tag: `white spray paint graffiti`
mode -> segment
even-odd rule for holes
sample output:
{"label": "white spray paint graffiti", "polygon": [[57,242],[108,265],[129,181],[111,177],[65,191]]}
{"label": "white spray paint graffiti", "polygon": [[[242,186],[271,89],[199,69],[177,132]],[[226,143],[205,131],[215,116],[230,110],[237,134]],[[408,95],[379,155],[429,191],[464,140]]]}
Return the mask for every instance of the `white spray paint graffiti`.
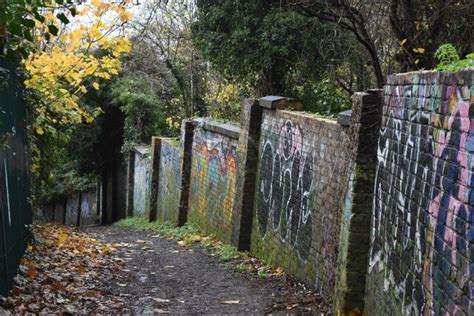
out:
{"label": "white spray paint graffiti", "polygon": [[279,130],[278,139],[274,147],[270,139],[265,140],[261,159],[259,191],[259,205],[257,215],[261,239],[265,237],[268,227],[272,227],[274,231],[280,231],[280,240],[293,248],[302,262],[306,263],[309,255],[312,236],[312,207],[311,194],[313,190],[313,176],[311,171],[313,167],[313,162],[311,154],[303,155],[303,136],[300,127],[288,120]]}

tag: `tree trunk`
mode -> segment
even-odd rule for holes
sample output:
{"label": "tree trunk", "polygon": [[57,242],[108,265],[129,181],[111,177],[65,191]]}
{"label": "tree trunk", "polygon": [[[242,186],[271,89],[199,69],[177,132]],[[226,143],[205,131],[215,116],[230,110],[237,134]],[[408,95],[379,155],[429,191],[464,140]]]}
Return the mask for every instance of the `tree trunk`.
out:
{"label": "tree trunk", "polygon": [[179,71],[173,64],[170,59],[166,59],[165,63],[167,67],[171,72],[177,83],[181,93],[185,107],[185,112],[186,118],[192,117],[193,114],[192,109],[187,97],[187,93],[185,81],[183,77],[179,72]]}
{"label": "tree trunk", "polygon": [[257,92],[257,96],[261,97],[269,95],[281,95],[281,96],[285,94],[285,84],[284,84],[286,73],[286,68],[283,62],[276,59],[272,65],[272,67],[264,71],[258,85]]}

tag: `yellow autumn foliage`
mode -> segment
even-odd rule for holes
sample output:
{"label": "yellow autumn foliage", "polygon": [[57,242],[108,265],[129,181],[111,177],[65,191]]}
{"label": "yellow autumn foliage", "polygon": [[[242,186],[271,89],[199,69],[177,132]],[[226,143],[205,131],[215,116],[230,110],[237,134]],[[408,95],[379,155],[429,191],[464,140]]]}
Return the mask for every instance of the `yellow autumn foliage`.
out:
{"label": "yellow autumn foliage", "polygon": [[209,116],[214,117],[223,118],[235,121],[238,121],[240,110],[240,102],[242,98],[250,88],[249,84],[236,83],[226,80],[221,80],[212,81],[208,86],[208,90],[204,98],[209,107]]}
{"label": "yellow autumn foliage", "polygon": [[[45,36],[38,36],[36,40],[38,47],[24,62],[28,77],[25,83],[25,87],[36,92],[40,101],[34,107],[34,115],[35,119],[33,129],[37,134],[41,135],[58,125],[75,124],[90,122],[100,113],[99,109],[85,109],[79,102],[80,96],[90,89],[101,89],[98,80],[107,80],[118,74],[122,65],[119,58],[124,54],[130,52],[131,46],[127,38],[118,35],[117,27],[125,22],[131,17],[126,8],[128,0],[118,3],[113,3],[102,0],[95,0],[85,3],[76,9],[77,13],[75,17],[68,14],[69,24],[65,25],[51,12],[45,14],[45,23],[56,26],[59,31],[56,37],[48,33],[46,25],[36,20],[38,34],[48,34]],[[93,53],[101,50],[101,54]]]}

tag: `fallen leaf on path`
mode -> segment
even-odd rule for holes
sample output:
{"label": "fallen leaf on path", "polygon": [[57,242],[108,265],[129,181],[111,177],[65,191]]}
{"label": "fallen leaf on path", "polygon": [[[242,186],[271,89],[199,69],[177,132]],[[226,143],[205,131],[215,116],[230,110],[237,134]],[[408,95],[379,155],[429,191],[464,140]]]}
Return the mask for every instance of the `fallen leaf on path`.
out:
{"label": "fallen leaf on path", "polygon": [[227,301],[223,301],[220,303],[225,304],[239,304],[240,302],[240,300],[225,300]]}
{"label": "fallen leaf on path", "polygon": [[286,304],[285,306],[287,310],[289,310],[294,309],[294,308],[299,306],[299,304],[295,303],[293,304]]}
{"label": "fallen leaf on path", "polygon": [[200,235],[193,235],[187,238],[187,240],[191,242],[199,242],[203,240],[203,237]]}
{"label": "fallen leaf on path", "polygon": [[275,271],[275,272],[281,274],[279,273],[284,273],[284,269],[281,267],[277,267]]}
{"label": "fallen leaf on path", "polygon": [[153,312],[158,313],[167,314],[171,312],[166,310],[160,309],[153,309]]}
{"label": "fallen leaf on path", "polygon": [[177,242],[178,246],[183,247],[188,247],[190,246],[185,240],[181,240]]}
{"label": "fallen leaf on path", "polygon": [[130,244],[129,243],[125,243],[121,242],[121,243],[116,244],[116,247],[130,247]]}

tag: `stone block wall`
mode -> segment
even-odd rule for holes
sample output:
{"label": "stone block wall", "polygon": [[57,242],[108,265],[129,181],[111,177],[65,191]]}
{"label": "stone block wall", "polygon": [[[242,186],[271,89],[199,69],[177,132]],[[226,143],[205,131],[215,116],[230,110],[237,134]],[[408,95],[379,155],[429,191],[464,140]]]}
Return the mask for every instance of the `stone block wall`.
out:
{"label": "stone block wall", "polygon": [[291,274],[321,290],[329,297],[333,296],[334,291],[338,246],[338,240],[342,211],[342,204],[351,164],[353,146],[350,142],[349,129],[340,125],[334,120],[327,119],[304,113],[269,109],[264,109],[259,147],[258,176],[255,190],[256,198],[251,245],[251,252],[275,265],[281,265]]}
{"label": "stone block wall", "polygon": [[389,76],[384,92],[383,121],[377,150],[378,158],[374,190],[375,194],[372,218],[371,246],[369,259],[365,311],[369,315],[395,314],[474,315],[474,254],[472,250],[474,241],[474,189],[473,169],[474,165],[474,72],[470,70],[453,74],[437,72],[412,73]]}
{"label": "stone block wall", "polygon": [[230,243],[232,230],[232,215],[236,189],[237,170],[236,166],[239,128],[232,125],[202,120],[196,120],[192,122],[194,126],[192,148],[189,185],[189,196],[187,216],[189,222],[195,223],[205,232],[215,235],[222,240]]}

